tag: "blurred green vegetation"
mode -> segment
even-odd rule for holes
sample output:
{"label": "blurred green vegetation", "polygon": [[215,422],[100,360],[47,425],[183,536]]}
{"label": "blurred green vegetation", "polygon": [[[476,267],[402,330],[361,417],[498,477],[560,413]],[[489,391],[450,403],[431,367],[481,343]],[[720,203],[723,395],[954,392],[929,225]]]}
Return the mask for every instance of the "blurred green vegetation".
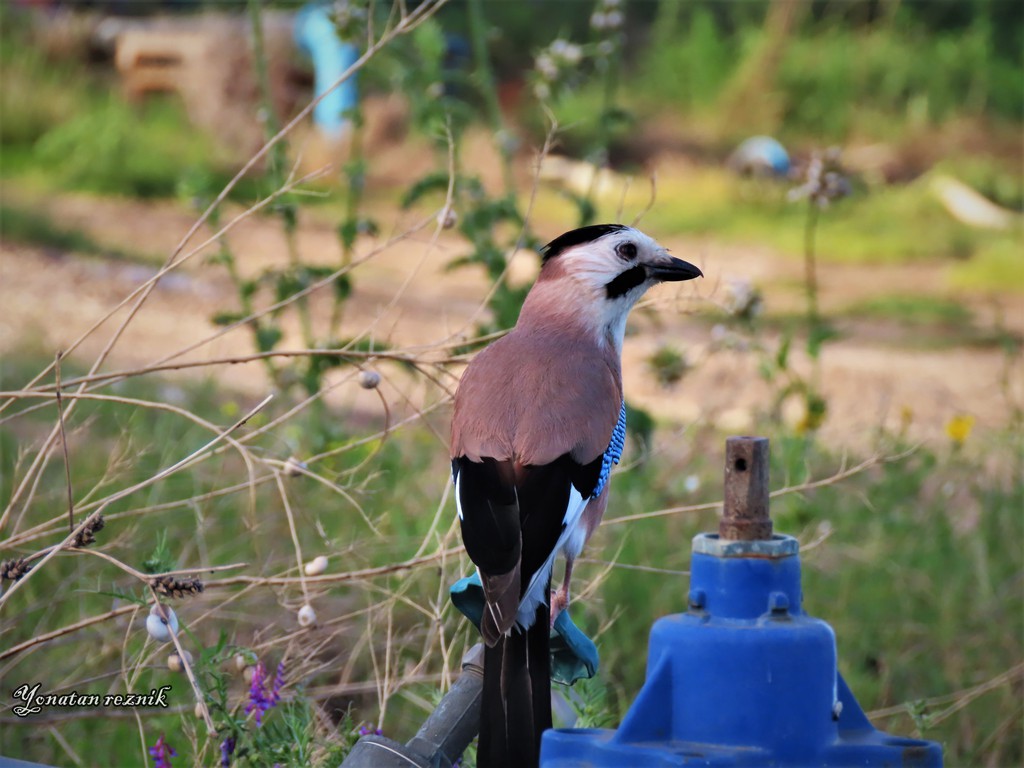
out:
{"label": "blurred green vegetation", "polygon": [[64,251],[72,251],[84,254],[103,255],[113,257],[124,257],[123,253],[100,245],[86,233],[80,230],[63,226],[51,217],[39,211],[0,203],[0,232],[6,241],[32,244]]}
{"label": "blurred green vegetation", "polygon": [[[1019,133],[1024,112],[1022,33],[1009,3],[809,3],[783,29],[769,23],[780,3],[663,2],[626,4],[624,66],[616,86],[591,73],[549,105],[563,129],[559,150],[586,156],[604,145],[614,164],[628,170],[654,150],[679,151],[699,160],[692,173],[659,179],[659,201],[644,223],[660,233],[712,234],[722,239],[759,241],[795,255],[801,251],[803,208],[786,203],[784,186],[736,180],[721,164],[738,140],[759,132],[775,133],[799,157],[802,151],[830,143],[890,142],[898,177],[910,180],[932,167],[961,179],[1000,205],[1019,211],[1024,203],[1024,177],[1019,168]],[[230,176],[211,139],[189,125],[180,103],[169,96],[130,106],[121,101],[111,69],[48,53],[33,45],[28,20],[6,8],[0,32],[4,87],[0,90],[0,178],[7,185],[28,184],[139,197],[180,195],[200,175],[206,189],[217,189]],[[1020,226],[1006,233],[982,232],[955,221],[928,192],[927,176],[910,182],[860,184],[854,201],[838,207],[821,221],[819,248],[822,259],[868,263],[929,259],[956,261],[949,274],[954,284],[974,291],[1024,287],[1012,254],[1021,242]],[[425,25],[410,45],[397,45],[369,64],[364,76],[367,90],[407,89],[422,129],[439,135],[438,103],[464,125],[483,113],[471,68],[465,78],[453,72],[452,93],[424,101],[423,76],[407,77],[424,41],[441,34],[469,36],[464,2],[442,8],[438,25]],[[540,3],[549,21],[540,32],[534,23],[537,4],[485,3],[496,70],[507,83],[519,80],[552,34],[586,42],[590,5],[584,2]],[[535,99],[521,99],[518,117],[537,142],[546,121]],[[254,176],[235,191],[234,198],[251,200],[268,182]],[[647,126],[670,121],[679,128],[674,138],[648,139]],[[335,188],[328,198],[340,201],[347,193]],[[774,43],[779,52],[761,60]]]}
{"label": "blurred green vegetation", "polygon": [[972,321],[971,311],[953,299],[921,296],[892,295],[879,297],[863,301],[849,307],[847,311],[857,316],[871,318],[891,319],[906,325],[919,326],[937,325],[942,326],[959,326],[970,325]]}

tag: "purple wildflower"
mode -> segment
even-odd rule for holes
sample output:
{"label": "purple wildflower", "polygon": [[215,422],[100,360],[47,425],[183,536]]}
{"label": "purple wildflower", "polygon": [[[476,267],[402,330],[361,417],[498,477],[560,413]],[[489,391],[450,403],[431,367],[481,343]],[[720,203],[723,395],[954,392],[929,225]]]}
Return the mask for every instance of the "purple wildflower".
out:
{"label": "purple wildflower", "polygon": [[161,734],[154,746],[148,748],[149,755],[154,759],[154,768],[171,768],[170,758],[177,756],[176,751],[165,742],[164,734]]}
{"label": "purple wildflower", "polygon": [[276,705],[280,700],[280,696],[283,685],[285,681],[285,672],[286,672],[284,660],[282,660],[277,667],[275,672],[270,699],[271,703],[270,706]]}
{"label": "purple wildflower", "polygon": [[256,710],[255,720],[257,727],[261,727],[263,714],[275,706],[279,702],[281,690],[285,681],[285,666],[283,660],[277,667],[269,696],[267,690],[268,678],[266,668],[262,662],[258,662],[253,671],[253,675],[250,687],[249,700],[245,710],[246,715]]}
{"label": "purple wildflower", "polygon": [[234,737],[228,737],[220,744],[221,760],[220,764],[221,768],[229,768],[231,760],[231,756],[235,749],[236,741]]}
{"label": "purple wildflower", "polygon": [[273,705],[266,692],[266,669],[262,662],[258,662],[254,670],[249,693],[249,702],[244,710],[246,714],[256,711],[256,721],[257,727],[261,727],[263,714]]}
{"label": "purple wildflower", "polygon": [[383,731],[379,728],[373,728],[372,724],[363,723],[358,730],[358,734],[360,737],[370,735],[383,736]]}

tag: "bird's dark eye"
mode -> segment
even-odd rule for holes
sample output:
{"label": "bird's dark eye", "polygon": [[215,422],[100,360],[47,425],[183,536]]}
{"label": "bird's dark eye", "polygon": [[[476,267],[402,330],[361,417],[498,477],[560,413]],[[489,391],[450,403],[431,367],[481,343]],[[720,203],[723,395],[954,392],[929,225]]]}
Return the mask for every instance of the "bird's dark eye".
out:
{"label": "bird's dark eye", "polygon": [[619,256],[625,260],[633,260],[637,258],[637,246],[631,242],[624,242],[617,246],[616,251]]}

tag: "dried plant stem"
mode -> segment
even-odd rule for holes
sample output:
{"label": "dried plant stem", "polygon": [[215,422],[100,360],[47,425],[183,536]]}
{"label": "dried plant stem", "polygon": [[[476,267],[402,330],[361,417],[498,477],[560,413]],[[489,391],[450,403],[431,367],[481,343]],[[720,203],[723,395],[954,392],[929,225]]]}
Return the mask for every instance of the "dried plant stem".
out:
{"label": "dried plant stem", "polygon": [[[167,403],[120,396],[78,392],[71,394],[65,394],[59,397],[55,393],[31,391],[9,391],[0,393],[0,397],[10,397],[30,399],[38,398],[49,399],[88,400],[136,406],[154,410],[169,412],[187,419],[209,431],[223,437],[228,444],[237,449],[242,459],[249,467],[249,475],[253,474],[252,461],[248,451],[241,443],[222,431],[220,427],[200,417],[191,411]],[[88,504],[80,504],[80,509],[84,511],[94,508],[104,502],[98,501]]]}
{"label": "dried plant stem", "polygon": [[304,562],[294,517],[288,497],[280,472],[275,471],[274,475],[287,520],[295,552],[299,582],[303,596],[304,602],[308,604],[310,600],[306,581],[307,577],[304,570]]}
{"label": "dried plant stem", "polygon": [[[129,310],[127,317],[123,320],[89,370],[88,375],[95,374],[159,281],[166,273],[178,266],[210,243],[215,242],[235,224],[262,206],[258,204],[232,222],[204,244],[176,261],[181,246],[172,254],[156,274],[133,291],[103,317],[95,323],[64,351],[65,355],[69,353],[134,298],[135,302]],[[4,528],[11,512],[30,482],[32,490],[23,506],[23,514],[29,508],[39,478],[49,460],[52,445],[62,425],[58,423],[50,432],[9,502],[0,518],[0,532]],[[27,386],[32,386],[53,368],[53,363],[33,378]],[[263,203],[268,203],[284,191],[278,191],[267,198]],[[72,402],[63,418],[69,417],[76,404]],[[12,400],[0,404],[0,413]],[[83,393],[83,387],[79,385],[78,394]]]}
{"label": "dried plant stem", "polygon": [[813,334],[817,332],[820,321],[818,302],[818,283],[815,241],[819,210],[813,199],[808,199],[808,212],[805,223],[804,238],[805,273],[805,285],[807,304],[808,331]]}
{"label": "dried plant stem", "polygon": [[321,475],[301,466],[291,465],[284,461],[276,460],[264,460],[267,464],[276,468],[273,475],[280,488],[280,471],[287,469],[309,478],[329,488],[347,500],[355,508],[366,524],[375,535],[380,536],[381,532],[368,516],[362,507],[345,489]]}
{"label": "dried plant stem", "polygon": [[130,487],[110,495],[99,504],[99,508],[65,538],[61,544],[47,553],[35,567],[12,585],[0,598],[1,608],[19,588],[35,574],[60,550],[66,548],[76,535],[98,518],[103,510],[112,503],[144,488],[154,484],[184,468],[245,423],[269,403],[274,395],[270,395],[229,428],[180,461],[153,476]]}
{"label": "dried plant stem", "polygon": [[273,577],[239,576],[207,581],[205,585],[206,589],[221,588],[243,584],[268,585],[292,585],[304,582],[309,585],[329,584],[368,579],[383,575],[414,569],[463,552],[465,547],[457,546],[432,554],[388,565],[351,571],[335,574],[327,574],[319,576],[287,577]]}
{"label": "dried plant stem", "polygon": [[9,599],[30,579],[41,570],[43,566],[61,550],[67,548],[78,534],[94,523],[100,516],[99,510],[86,517],[76,528],[70,532],[60,544],[50,549],[34,567],[18,580],[13,583],[0,598],[0,610]]}
{"label": "dried plant stem", "polygon": [[137,611],[138,605],[133,604],[117,608],[105,613],[89,617],[49,632],[38,635],[19,644],[3,649],[0,653],[0,660],[8,658],[31,648],[45,643],[63,636],[125,614]]}
{"label": "dried plant stem", "polygon": [[657,172],[653,167],[650,171],[649,180],[650,191],[647,203],[637,214],[631,223],[631,226],[637,227],[641,221],[653,208],[657,200]]}
{"label": "dried plant stem", "polygon": [[221,572],[246,567],[247,563],[237,563],[219,566],[213,566],[195,569],[180,569],[149,574],[137,570],[117,558],[99,550],[89,549],[76,549],[67,550],[73,554],[82,554],[97,557],[113,564],[123,571],[147,585],[152,581],[161,577],[176,576],[192,576],[200,572],[207,573]]}
{"label": "dried plant stem", "polygon": [[[915,452],[916,447],[895,455],[889,456],[875,455],[850,468],[841,469],[829,477],[775,490],[770,493],[770,498],[775,498],[792,493],[799,493],[834,484],[863,472],[874,466],[901,460]],[[677,514],[709,511],[721,508],[721,501],[701,504],[675,507],[649,512],[617,517],[604,520],[601,525],[611,525],[670,516]]]}
{"label": "dried plant stem", "polygon": [[[971,701],[988,692],[1015,682],[1024,681],[1024,660],[1009,669],[994,677],[975,686],[927,699],[923,702],[926,706],[949,705],[932,718],[932,723],[936,724],[950,715],[968,705]],[[870,711],[866,714],[870,719],[885,718],[907,714],[907,704],[902,704]]]}
{"label": "dried plant stem", "polygon": [[[109,318],[141,291],[142,295],[122,328],[126,326],[142,303],[149,295],[158,280],[168,271],[184,261],[176,258],[245,175],[281,140],[308,117],[319,103],[361,69],[372,58],[395,39],[410,32],[433,15],[439,9],[446,4],[447,0],[428,0],[417,7],[411,12],[403,14],[395,26],[387,30],[375,41],[370,41],[364,53],[324,91],[311,101],[271,138],[245,163],[193,224],[171,254],[163,267],[156,275],[134,291],[120,304],[77,339],[64,353],[71,352]],[[250,208],[244,216],[249,215],[289,190],[283,189],[277,191],[256,207]],[[217,242],[238,219],[208,240],[206,244]],[[89,373],[94,373],[116,340],[116,336]],[[322,174],[322,170],[299,179],[295,185]],[[33,384],[48,373],[48,367],[30,383]]]}
{"label": "dried plant stem", "polygon": [[[245,483],[241,483],[181,499],[123,511],[106,516],[108,522],[133,516],[137,516],[162,511],[168,511],[192,504],[203,502],[251,489],[273,480],[273,473],[269,472],[258,476]],[[27,530],[0,543],[0,548],[9,548],[22,545],[30,541],[56,533],[60,523],[64,519],[62,515]],[[375,433],[306,459],[306,464],[312,464],[332,456],[339,455],[371,442],[379,440],[384,436],[384,431]],[[450,399],[443,399],[391,425],[391,432],[421,419],[447,404]],[[251,438],[262,433],[265,426],[237,439],[241,442],[246,442]],[[268,466],[273,462],[264,461]]]}
{"label": "dried plant stem", "polygon": [[[218,239],[236,224],[286,191],[282,188],[238,217],[203,244],[179,259],[175,260],[180,248],[168,259],[157,273],[134,290],[117,305],[76,339],[64,352],[65,357],[134,298],[138,297],[131,309],[88,372],[88,376],[95,375],[118,339],[156,285],[160,278]],[[32,488],[22,507],[24,513],[29,507],[40,477],[50,457],[53,443],[60,431],[60,425],[56,423],[43,443],[0,517],[0,532],[4,529],[11,513],[25,491]],[[25,387],[32,387],[55,366],[51,363],[32,379]],[[69,418],[76,405],[73,401],[63,417]],[[0,412],[10,405],[12,400],[0,403]],[[83,393],[83,386],[79,386],[77,393]],[[320,172],[303,177],[312,178]]]}
{"label": "dried plant stem", "polygon": [[[377,359],[406,364],[425,364],[422,353],[415,349],[408,350],[366,351],[350,349],[305,348],[292,350],[276,350],[242,355],[150,365],[139,368],[114,371],[70,379],[64,385],[69,386],[85,383],[90,385],[115,383],[126,379],[164,372],[228,365],[235,365],[275,358],[332,357],[351,363]],[[440,356],[430,360],[430,365],[442,371],[446,370],[445,366],[466,360],[466,355]],[[28,388],[12,392],[0,392],[0,397],[17,397],[20,392],[47,392],[56,388],[51,383]]]}
{"label": "dried plant stem", "polygon": [[[85,331],[62,352],[65,358],[129,303],[141,295],[145,297],[167,273],[179,267],[209,246],[219,241],[236,226],[273,202],[280,196],[289,192],[296,186],[324,175],[329,168],[325,167],[307,174],[293,183],[275,191],[240,214],[198,246],[176,259],[184,244],[191,236],[190,234],[155,274],[137,286],[115,306]],[[31,379],[23,388],[31,389],[54,368],[52,362]],[[97,375],[99,365],[93,365],[86,376],[77,378],[74,383]],[[8,407],[12,401],[0,403],[0,413]],[[198,230],[198,225],[192,228]]]}
{"label": "dried plant stem", "polygon": [[173,465],[164,469],[147,479],[111,495],[102,501],[101,509],[116,501],[162,480],[186,467],[223,440],[228,439],[229,435],[242,426],[258,413],[274,398],[272,393],[232,425],[199,448]]}
{"label": "dried plant stem", "polygon": [[73,490],[71,478],[69,453],[66,435],[61,383],[61,371],[60,362],[62,354],[59,350],[56,355],[54,364],[55,368],[56,394],[61,441],[64,461],[67,494],[69,531],[74,529],[74,507]]}
{"label": "dried plant stem", "polygon": [[[177,632],[168,623],[167,628],[176,651],[193,691],[203,719],[210,735],[216,734],[216,727],[211,716],[203,693],[194,674],[189,658],[180,642]],[[151,586],[150,589],[155,604],[160,604],[159,596]]]}

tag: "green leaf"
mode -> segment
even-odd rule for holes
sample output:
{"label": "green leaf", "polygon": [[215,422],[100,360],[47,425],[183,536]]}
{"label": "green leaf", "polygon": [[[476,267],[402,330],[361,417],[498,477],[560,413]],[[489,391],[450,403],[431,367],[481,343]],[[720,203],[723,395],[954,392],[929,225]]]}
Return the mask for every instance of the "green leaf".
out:
{"label": "green leaf", "polygon": [[279,273],[275,281],[275,298],[278,303],[285,301],[304,289],[308,283],[308,276],[304,274],[302,269],[295,271],[287,271]]}
{"label": "green leaf", "polygon": [[346,251],[351,249],[354,245],[358,232],[358,219],[354,218],[350,218],[341,222],[337,227],[337,231],[343,247]]}
{"label": "green leaf", "polygon": [[160,531],[157,535],[157,540],[154,548],[151,554],[142,564],[142,569],[145,573],[152,574],[173,570],[175,563],[171,556],[170,550],[167,545],[167,535],[166,531]]}
{"label": "green leaf", "polygon": [[809,356],[813,359],[817,359],[820,355],[820,351],[823,344],[839,337],[838,332],[826,323],[818,321],[809,330],[807,342],[807,349]]}
{"label": "green leaf", "polygon": [[283,336],[282,332],[277,326],[269,325],[259,325],[255,331],[255,337],[257,346],[260,352],[269,352],[276,346]]}
{"label": "green leaf", "polygon": [[449,183],[449,177],[447,172],[438,171],[429,174],[417,181],[406,191],[401,200],[401,207],[407,209],[413,205],[426,195],[432,192],[443,191],[447,191]]}
{"label": "green leaf", "polygon": [[350,277],[347,275],[340,275],[333,283],[334,294],[339,301],[344,301],[352,294],[352,283]]}
{"label": "green leaf", "polygon": [[430,19],[415,28],[412,35],[412,40],[419,57],[419,62],[422,69],[433,74],[439,72],[447,47],[444,32],[439,24],[434,19]]}
{"label": "green leaf", "polygon": [[243,313],[235,311],[236,312],[221,312],[214,315],[211,320],[215,325],[222,326],[227,326],[235,323],[243,319],[246,315]]}
{"label": "green leaf", "polygon": [[776,366],[781,370],[786,370],[788,367],[788,356],[791,348],[792,336],[788,331],[783,337],[776,355]]}
{"label": "green leaf", "polygon": [[244,299],[248,299],[255,295],[256,291],[258,290],[259,284],[257,280],[243,280],[238,287],[239,293]]}

